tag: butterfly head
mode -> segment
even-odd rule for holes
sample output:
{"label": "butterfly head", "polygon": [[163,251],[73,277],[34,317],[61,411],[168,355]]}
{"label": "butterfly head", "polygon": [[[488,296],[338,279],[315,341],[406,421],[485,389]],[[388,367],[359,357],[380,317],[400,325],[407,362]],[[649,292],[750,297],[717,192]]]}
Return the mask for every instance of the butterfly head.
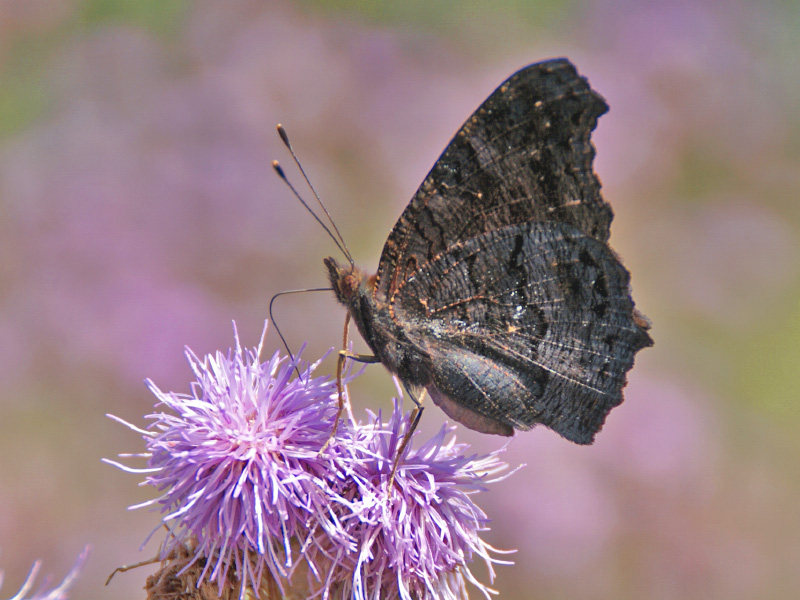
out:
{"label": "butterfly head", "polygon": [[364,271],[350,264],[339,265],[333,257],[324,258],[324,263],[328,270],[329,279],[333,290],[338,300],[343,304],[348,307],[354,304],[359,296],[366,292],[366,288],[369,284],[369,279]]}

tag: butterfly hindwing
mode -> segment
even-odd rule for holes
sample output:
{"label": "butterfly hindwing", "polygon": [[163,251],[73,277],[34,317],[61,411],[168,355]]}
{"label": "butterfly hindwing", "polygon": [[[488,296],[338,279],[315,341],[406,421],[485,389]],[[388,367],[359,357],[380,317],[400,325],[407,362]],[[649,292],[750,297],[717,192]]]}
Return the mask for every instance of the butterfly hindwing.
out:
{"label": "butterfly hindwing", "polygon": [[397,292],[393,310],[399,319],[412,325],[408,328],[409,341],[421,345],[432,358],[433,385],[428,388],[437,404],[451,399],[455,405],[488,418],[488,423],[503,423],[508,428],[526,429],[541,422],[576,443],[590,443],[610,410],[621,402],[626,372],[631,368],[636,351],[651,343],[648,335],[637,325],[629,292],[629,275],[607,246],[564,223],[525,223],[502,228],[457,244],[418,270]]}

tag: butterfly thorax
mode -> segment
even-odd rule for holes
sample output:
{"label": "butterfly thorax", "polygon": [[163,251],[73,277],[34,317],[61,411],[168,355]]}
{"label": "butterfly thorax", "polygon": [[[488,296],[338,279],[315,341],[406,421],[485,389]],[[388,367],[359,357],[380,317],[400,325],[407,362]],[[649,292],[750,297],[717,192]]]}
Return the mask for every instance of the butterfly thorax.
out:
{"label": "butterfly thorax", "polygon": [[430,359],[427,354],[409,340],[406,332],[396,321],[387,302],[380,299],[376,293],[376,277],[350,264],[340,265],[332,257],[324,259],[324,263],[327,268],[331,286],[339,302],[346,307],[363,338],[375,355],[388,370],[398,375],[407,384],[414,387],[425,387],[431,378]]}

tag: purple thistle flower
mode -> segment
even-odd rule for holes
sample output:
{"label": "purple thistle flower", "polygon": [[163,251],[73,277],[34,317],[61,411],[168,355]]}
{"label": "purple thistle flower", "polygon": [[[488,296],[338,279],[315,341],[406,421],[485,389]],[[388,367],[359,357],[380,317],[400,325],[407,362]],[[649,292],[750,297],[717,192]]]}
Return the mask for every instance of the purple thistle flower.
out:
{"label": "purple thistle flower", "polygon": [[342,485],[340,493],[350,513],[341,516],[342,527],[356,545],[336,546],[335,539],[318,545],[332,563],[326,580],[324,597],[382,600],[467,599],[465,581],[469,580],[486,596],[495,591],[476,580],[467,566],[476,554],[486,562],[492,581],[495,575],[491,564],[501,562],[489,555],[494,549],[478,537],[488,523],[487,515],[471,500],[471,495],[484,489],[490,478],[507,467],[497,456],[501,450],[483,456],[467,455],[468,445],[455,443],[455,437],[446,438],[454,428],[442,427],[436,435],[414,451],[409,443],[400,460],[390,494],[387,488],[398,448],[410,423],[409,415],[402,412],[401,402],[397,399],[389,423],[383,425],[378,414],[371,424],[351,428],[349,473],[338,480]]}
{"label": "purple thistle flower", "polygon": [[337,387],[334,380],[310,377],[318,363],[300,368],[299,359],[287,360],[276,353],[268,362],[260,362],[261,347],[242,351],[237,333],[235,349],[200,359],[188,349],[186,353],[196,378],[190,395],[162,392],[150,380],[146,384],[169,411],[146,416],[154,422],[145,430],[112,417],[144,435],[149,468],[134,469],[106,460],[127,471],[146,474],[145,483],[158,489],[162,495],[141,505],[158,507],[170,532],[159,556],[168,563],[156,578],[148,582],[150,594],[174,587],[216,588],[219,597],[246,596],[248,587],[271,598],[299,590],[297,566],[306,566],[305,596],[365,600],[467,599],[466,580],[471,582],[488,597],[492,590],[475,579],[468,566],[475,555],[483,559],[494,579],[492,548],[479,538],[489,519],[470,498],[507,466],[498,459],[499,451],[484,456],[466,455],[467,445],[457,444],[446,428],[415,450],[410,443],[403,453],[390,491],[388,486],[397,451],[410,422],[397,399],[388,424],[373,414],[370,424],[357,425],[350,414],[329,442],[337,409]]}
{"label": "purple thistle flower", "polygon": [[[329,518],[329,480],[336,471],[333,461],[341,450],[334,444],[320,455],[330,435],[337,410],[337,389],[335,381],[310,375],[318,364],[302,365],[299,359],[285,360],[276,352],[268,362],[259,361],[263,342],[254,350],[242,350],[236,333],[236,349],[200,359],[187,348],[186,354],[196,378],[190,395],[160,391],[152,381],[145,382],[169,412],[159,412],[146,416],[154,421],[145,431],[112,416],[111,417],[144,435],[149,469],[132,469],[112,461],[105,461],[131,472],[147,473],[146,482],[162,492],[161,496],[138,506],[159,506],[170,533],[161,553],[162,559],[192,549],[195,557],[183,570],[190,568],[196,561],[206,562],[197,585],[208,579],[216,583],[220,591],[230,588],[228,572],[233,565],[243,595],[248,584],[258,591],[263,574],[280,584],[294,566],[293,542],[302,544],[310,526],[336,540],[343,534]],[[301,377],[294,377],[296,367]]]}
{"label": "purple thistle flower", "polygon": [[[81,553],[71,569],[66,576],[58,586],[49,590],[45,589],[49,586],[51,578],[49,576],[44,579],[39,587],[39,590],[32,596],[26,596],[32,588],[41,566],[41,561],[36,561],[33,565],[25,581],[17,594],[8,600],[67,600],[69,589],[73,584],[79,575],[88,556],[90,549],[87,545]],[[0,588],[2,585],[2,573],[0,570]]]}

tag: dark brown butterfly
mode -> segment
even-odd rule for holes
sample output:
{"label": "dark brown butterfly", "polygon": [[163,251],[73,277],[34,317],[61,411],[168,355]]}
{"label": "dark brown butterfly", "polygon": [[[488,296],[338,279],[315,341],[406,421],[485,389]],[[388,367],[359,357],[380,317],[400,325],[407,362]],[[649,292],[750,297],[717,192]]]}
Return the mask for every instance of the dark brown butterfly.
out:
{"label": "dark brown butterfly", "polygon": [[652,344],[646,319],[635,310],[629,288],[629,274],[608,245],[612,209],[603,201],[592,163],[595,151],[589,137],[608,106],[566,58],[533,64],[512,75],[467,120],[435,164],[388,237],[374,277],[351,265],[340,266],[332,257],[324,260],[336,298],[347,308],[372,352],[418,398],[423,388],[450,417],[477,431],[506,435],[541,423],[578,444],[590,444],[611,409],[622,402],[622,390],[637,351]]}

